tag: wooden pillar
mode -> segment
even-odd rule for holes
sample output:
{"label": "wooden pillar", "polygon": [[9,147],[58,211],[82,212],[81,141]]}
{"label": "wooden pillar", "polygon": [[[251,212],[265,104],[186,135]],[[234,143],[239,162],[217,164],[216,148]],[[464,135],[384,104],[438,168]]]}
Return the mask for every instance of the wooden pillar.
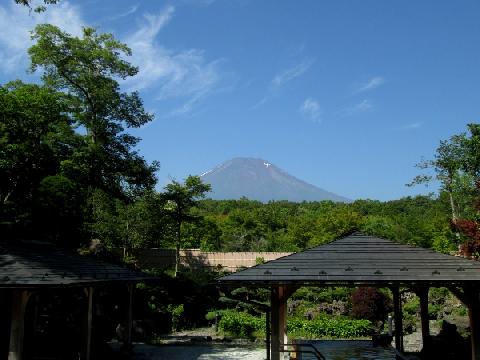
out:
{"label": "wooden pillar", "polygon": [[93,296],[94,290],[93,286],[88,288],[85,288],[85,292],[87,296],[87,306],[86,323],[84,343],[81,356],[81,360],[90,360],[91,356],[92,338],[93,313]]}
{"label": "wooden pillar", "polygon": [[450,291],[468,308],[469,321],[471,337],[471,360],[480,360],[480,299],[479,297],[480,293],[479,289],[469,286],[465,286],[461,289],[456,287],[449,287]]}
{"label": "wooden pillar", "polygon": [[271,313],[269,309],[267,309],[266,312],[266,356],[266,360],[270,360],[271,356],[270,352],[271,340]]}
{"label": "wooden pillar", "polygon": [[134,284],[130,283],[129,285],[128,283],[128,297],[129,295],[128,306],[127,320],[126,329],[126,334],[124,342],[124,346],[127,348],[131,348],[132,344],[133,319],[133,298]]}
{"label": "wooden pillar", "polygon": [[480,305],[479,292],[477,289],[473,289],[464,289],[464,293],[466,296],[469,317],[469,321],[471,336],[471,342],[472,360],[480,360]]}
{"label": "wooden pillar", "polygon": [[286,328],[287,316],[287,300],[288,298],[285,285],[272,288],[271,294],[271,360],[279,360],[283,358],[284,353],[279,351],[280,349],[284,349],[287,342]]}
{"label": "wooden pillar", "polygon": [[395,345],[397,350],[403,353],[403,319],[400,294],[398,287],[392,287],[391,290],[393,295],[394,309],[395,333]]}
{"label": "wooden pillar", "polygon": [[12,297],[10,340],[9,345],[9,351],[8,360],[22,360],[23,355],[24,341],[25,310],[31,293],[26,290],[13,290]]}
{"label": "wooden pillar", "polygon": [[418,289],[417,294],[419,298],[420,302],[421,328],[422,334],[422,343],[424,352],[429,347],[430,343],[429,315],[428,312],[428,294],[429,290],[427,286],[426,288],[422,288]]}

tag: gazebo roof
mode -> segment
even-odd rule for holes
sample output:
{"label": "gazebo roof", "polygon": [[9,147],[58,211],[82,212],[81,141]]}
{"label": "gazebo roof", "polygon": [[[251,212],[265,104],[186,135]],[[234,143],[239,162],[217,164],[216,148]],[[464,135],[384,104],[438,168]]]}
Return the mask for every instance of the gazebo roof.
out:
{"label": "gazebo roof", "polygon": [[443,254],[427,249],[400,244],[392,241],[359,233],[355,233],[323,245],[290,255],[228,275],[217,280],[220,285],[244,285],[248,284],[262,286],[291,284],[300,286],[305,285],[352,285],[385,286],[394,285],[423,286],[447,286],[462,285],[480,281],[480,262]]}
{"label": "gazebo roof", "polygon": [[74,252],[59,249],[49,245],[27,244],[17,244],[13,245],[5,244],[0,244],[0,288],[31,288],[48,287],[79,286],[123,282],[135,282],[153,279],[150,276],[121,266],[104,262],[88,256],[82,256]]}

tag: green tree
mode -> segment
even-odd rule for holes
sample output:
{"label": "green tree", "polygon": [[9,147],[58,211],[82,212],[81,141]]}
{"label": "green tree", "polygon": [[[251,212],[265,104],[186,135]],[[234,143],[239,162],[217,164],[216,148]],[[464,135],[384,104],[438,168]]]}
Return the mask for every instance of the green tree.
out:
{"label": "green tree", "polygon": [[[449,197],[451,212],[451,218],[452,222],[456,222],[458,215],[457,205],[455,200],[454,191],[456,183],[461,177],[460,170],[461,172],[462,150],[462,144],[465,137],[457,135],[446,141],[441,141],[439,146],[436,151],[435,159],[422,161],[421,163],[417,164],[417,167],[421,169],[433,169],[435,173],[435,179],[439,181],[442,187],[442,189],[448,193]],[[417,175],[414,179],[408,186],[430,183],[434,177],[431,175]]]}
{"label": "green tree", "polygon": [[469,211],[475,186],[475,181],[480,178],[480,124],[468,124],[469,134],[464,133],[450,137],[450,139],[441,141],[437,149],[433,160],[423,161],[416,166],[422,169],[432,169],[436,175],[420,175],[415,178],[409,186],[428,183],[434,179],[438,180],[441,185],[441,191],[445,191],[448,195],[451,213],[451,220],[454,225],[460,217],[468,216]]}
{"label": "green tree", "polygon": [[[81,142],[81,138],[72,127],[72,121],[69,115],[71,108],[71,104],[69,100],[64,94],[44,86],[23,83],[19,81],[15,81],[0,87],[0,222],[14,228],[11,235],[28,236],[28,234],[21,234],[23,229],[28,232],[32,230],[35,224],[40,224],[45,220],[44,213],[39,207],[35,218],[34,213],[34,204],[41,203],[40,197],[53,199],[46,194],[50,184],[51,195],[65,191],[71,193],[76,186],[68,179],[64,177],[56,177],[62,173],[62,164],[70,158],[77,147]],[[69,201],[69,207],[73,206],[71,201],[76,197],[72,197]],[[57,210],[63,205],[58,204]],[[54,237],[58,239],[58,232]],[[75,235],[71,233],[71,239]]]}
{"label": "green tree", "polygon": [[118,81],[135,75],[139,70],[126,61],[125,57],[131,55],[131,50],[124,44],[118,41],[110,34],[98,34],[93,28],[84,28],[82,38],[72,36],[49,24],[37,25],[31,38],[37,42],[28,50],[31,57],[31,72],[41,68],[43,72],[42,79],[47,86],[65,93],[75,106],[72,116],[76,125],[85,129],[87,133],[82,149],[71,159],[67,170],[87,186],[90,194],[96,189],[100,189],[109,194],[122,198],[133,196],[153,187],[156,180],[154,174],[158,166],[157,162],[149,165],[134,149],[139,139],[126,133],[125,128],[139,127],[153,119],[153,115],[147,113],[137,92],[127,93],[121,91]]}
{"label": "green tree", "polygon": [[193,207],[198,206],[198,200],[205,197],[206,193],[211,190],[211,186],[208,184],[203,184],[199,176],[189,176],[185,179],[184,184],[175,181],[175,180],[165,186],[162,196],[165,202],[164,209],[166,213],[173,221],[175,225],[175,230],[176,238],[175,243],[176,253],[175,274],[177,275],[179,270],[180,250],[182,239],[182,224],[196,220],[198,216],[193,215],[191,211]]}

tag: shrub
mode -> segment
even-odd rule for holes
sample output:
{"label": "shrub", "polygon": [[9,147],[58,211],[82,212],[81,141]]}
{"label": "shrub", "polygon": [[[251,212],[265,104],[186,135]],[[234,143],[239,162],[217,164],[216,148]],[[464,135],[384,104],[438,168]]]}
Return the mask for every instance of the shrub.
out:
{"label": "shrub", "polygon": [[324,337],[333,338],[356,338],[369,335],[371,333],[372,325],[369,320],[358,320],[343,318],[326,318],[311,320],[310,321],[296,318],[298,319],[291,319],[288,321],[287,330],[289,334],[299,336],[314,338],[320,338]]}
{"label": "shrub", "polygon": [[[313,338],[320,338],[324,337],[333,338],[355,338],[367,336],[371,333],[372,325],[369,320],[358,320],[338,317],[334,318],[325,317],[313,320],[307,320],[299,318],[293,318],[288,320],[287,327],[287,331],[290,335]],[[233,310],[219,310],[221,318],[218,324],[220,330],[232,336],[241,337],[251,337],[253,333],[258,331],[265,332],[265,318],[251,315],[245,312],[240,312]]]}
{"label": "shrub", "polygon": [[420,306],[419,299],[416,297],[409,299],[403,306],[403,312],[409,315],[411,315],[415,316],[416,314],[420,312]]}
{"label": "shrub", "polygon": [[392,305],[391,300],[387,295],[375,288],[363,287],[355,290],[352,294],[352,317],[359,319],[365,319],[373,321],[384,321],[391,310]]}
{"label": "shrub", "polygon": [[220,330],[233,336],[240,337],[251,337],[253,332],[256,331],[261,330],[265,331],[265,320],[259,317],[256,317],[245,312],[239,312],[232,310],[221,310],[221,318],[218,324]]}
{"label": "shrub", "polygon": [[176,305],[172,304],[168,304],[167,311],[171,314],[172,330],[174,332],[180,329],[180,321],[184,312],[184,305],[182,304]]}

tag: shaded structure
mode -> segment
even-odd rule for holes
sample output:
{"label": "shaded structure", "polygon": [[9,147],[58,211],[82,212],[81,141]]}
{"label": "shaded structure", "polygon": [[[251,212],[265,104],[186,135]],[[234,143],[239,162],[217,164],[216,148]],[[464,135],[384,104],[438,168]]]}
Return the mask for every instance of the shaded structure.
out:
{"label": "shaded structure", "polygon": [[92,331],[95,327],[94,321],[95,291],[107,286],[116,285],[124,287],[126,300],[128,306],[125,316],[125,345],[131,345],[132,336],[132,315],[133,285],[137,282],[153,279],[149,276],[118,265],[107,263],[88,256],[81,256],[74,252],[63,251],[45,243],[35,242],[8,244],[4,242],[0,246],[0,286],[1,300],[3,304],[2,315],[9,320],[2,323],[2,342],[0,358],[7,358],[11,360],[22,360],[28,344],[23,343],[28,332],[26,319],[27,307],[33,307],[32,314],[33,320],[28,322],[28,326],[35,326],[38,310],[38,294],[56,294],[61,297],[65,295],[68,289],[79,289],[78,294],[85,299],[81,302],[83,309],[70,309],[80,313],[83,319],[80,332],[83,338],[80,353],[81,359],[90,359],[92,346]]}
{"label": "shaded structure", "polygon": [[287,343],[286,328],[286,306],[288,297],[300,286],[366,286],[390,288],[393,293],[395,326],[395,340],[397,351],[403,351],[402,316],[400,288],[407,288],[416,292],[420,300],[422,331],[424,348],[428,346],[429,341],[428,314],[428,288],[433,287],[447,287],[468,307],[470,320],[472,359],[480,360],[480,262],[442,254],[431,250],[396,243],[392,241],[366,235],[356,232],[327,244],[277,259],[218,279],[220,285],[236,286],[269,287],[271,291],[271,345],[267,353],[272,360],[278,360]]}

